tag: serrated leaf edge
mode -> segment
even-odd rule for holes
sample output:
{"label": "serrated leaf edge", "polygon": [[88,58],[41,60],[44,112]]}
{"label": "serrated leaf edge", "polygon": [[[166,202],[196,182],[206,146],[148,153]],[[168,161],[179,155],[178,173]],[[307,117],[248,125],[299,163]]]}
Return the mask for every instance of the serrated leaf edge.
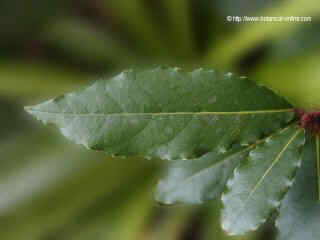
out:
{"label": "serrated leaf edge", "polygon": [[[248,152],[254,148],[259,144],[263,142],[268,138],[271,136],[269,136],[262,139],[258,140],[254,143],[250,145],[246,146],[238,151],[230,155],[223,159],[212,164],[208,167],[197,172],[189,176],[179,183],[179,185],[184,184],[196,177],[202,174],[210,169],[215,166],[221,164],[226,161],[233,158],[237,155],[240,155],[246,152]],[[160,202],[162,204],[171,205],[176,203],[171,202],[159,201],[157,197],[155,197],[156,201]],[[169,193],[172,192],[177,188],[180,186],[175,186],[167,191],[165,192]],[[195,161],[198,159],[192,159],[189,161]],[[210,154],[212,152],[210,152],[206,154]],[[206,201],[201,201],[201,203],[202,203]],[[160,180],[158,184],[162,181]],[[177,160],[175,161],[180,161],[178,160]],[[202,156],[203,157],[206,155]]]}
{"label": "serrated leaf edge", "polygon": [[[25,110],[29,113],[33,115],[44,124],[48,124],[48,121],[40,118],[40,114],[47,115],[59,115],[65,117],[96,117],[109,118],[119,116],[143,116],[152,118],[158,116],[166,116],[191,115],[195,116],[204,115],[221,115],[247,115],[264,114],[281,113],[292,112],[295,110],[292,108],[281,109],[263,110],[248,111],[228,112],[205,112],[207,111],[199,112],[160,112],[138,113],[129,112],[103,113],[84,113],[62,112],[48,112],[39,110],[36,106],[25,107]],[[200,72],[217,72],[214,70],[208,69],[208,70],[200,68],[190,72],[180,71],[179,68],[158,67],[147,71],[156,72],[162,70],[171,70],[172,75],[173,74],[178,72],[187,74],[192,76]],[[97,151],[103,149],[99,149],[94,146],[90,146],[85,142],[78,141],[73,138],[74,143],[84,145],[88,149],[96,150]],[[134,73],[134,69],[129,69],[111,78],[109,80],[116,78],[125,74]],[[58,99],[63,98],[67,96],[72,96],[76,92],[65,94],[57,98],[52,99],[44,103],[49,103]],[[178,159],[173,159],[169,156],[163,155],[165,156],[156,156],[162,159],[167,160],[176,160]],[[235,74],[229,73],[224,73],[223,76],[227,78],[232,78]],[[155,157],[146,152],[142,157],[149,158]],[[180,158],[185,160],[186,159],[190,159],[191,157],[181,154]],[[66,137],[70,139],[71,137],[64,133],[62,128],[60,128],[61,133]],[[115,156],[122,156],[118,154],[110,153],[108,155]],[[239,145],[246,146],[250,143],[246,142]],[[258,87],[264,88],[258,84],[255,85]],[[292,120],[292,119],[287,120],[286,123]],[[95,87],[94,83],[91,87]]]}
{"label": "serrated leaf edge", "polygon": [[[292,176],[293,177],[286,179],[288,180],[287,185],[289,186],[285,189],[277,202],[274,202],[274,209],[271,210],[273,210],[277,209],[281,206],[281,202],[292,185],[293,185],[295,176],[298,168],[300,168],[302,159],[300,158],[299,162],[298,162],[296,167],[297,167]],[[279,160],[275,162],[279,155],[281,159],[281,157],[280,153],[282,153],[286,152],[285,151],[289,146],[299,135],[300,134],[304,132],[304,129],[300,128],[299,128],[293,135],[289,140],[288,142],[277,156],[270,166],[267,170],[266,172],[270,172],[272,168]],[[241,214],[250,198],[257,189],[259,185],[264,181],[260,179],[255,186],[248,196],[245,202],[241,208],[238,215],[240,215]],[[266,142],[273,137],[278,134],[286,130],[296,123],[294,123],[276,132],[265,139],[264,142]],[[233,232],[229,229],[228,229],[224,226],[224,222],[221,218],[221,223],[223,230],[227,232],[229,236],[235,236],[240,234]],[[232,186],[232,178],[233,180],[232,176],[228,181],[226,185],[227,186],[227,190],[222,194],[221,199],[223,203],[224,201],[224,197],[225,193],[229,191],[229,190]],[[269,218],[267,217],[260,220],[257,224],[247,231],[254,231]],[[237,168],[235,168],[233,176],[234,176],[236,171],[237,171]],[[268,175],[266,174],[263,175],[263,179]],[[305,142],[304,141],[301,147],[303,146]]]}

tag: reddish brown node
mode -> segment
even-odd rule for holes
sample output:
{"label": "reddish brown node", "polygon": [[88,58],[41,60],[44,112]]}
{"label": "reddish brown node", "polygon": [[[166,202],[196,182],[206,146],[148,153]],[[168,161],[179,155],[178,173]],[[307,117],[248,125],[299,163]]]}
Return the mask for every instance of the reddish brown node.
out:
{"label": "reddish brown node", "polygon": [[316,111],[317,112],[307,112],[303,110],[299,109],[296,109],[295,111],[299,119],[299,125],[303,128],[312,133],[316,135],[320,135],[320,112]]}

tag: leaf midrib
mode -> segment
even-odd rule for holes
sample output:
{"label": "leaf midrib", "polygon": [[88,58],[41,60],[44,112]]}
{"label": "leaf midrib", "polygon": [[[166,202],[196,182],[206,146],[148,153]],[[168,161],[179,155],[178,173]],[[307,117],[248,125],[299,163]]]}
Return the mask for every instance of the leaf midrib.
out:
{"label": "leaf midrib", "polygon": [[[281,158],[282,154],[287,150],[290,145],[298,136],[302,131],[303,133],[303,129],[298,129],[298,130],[294,132],[294,133],[287,143],[284,146],[281,150],[277,155],[276,157],[272,162],[270,166],[263,175],[254,186],[255,187],[251,190],[242,206],[239,210],[238,213],[234,219],[234,221],[238,221],[237,220],[247,205],[249,201],[253,195],[259,187],[266,177],[277,163],[278,163]],[[280,132],[285,130],[289,128],[290,126],[281,130],[280,131]]]}
{"label": "leaf midrib", "polygon": [[273,168],[280,160],[285,151],[287,150],[290,145],[298,136],[302,131],[302,129],[298,129],[289,140],[285,146],[283,148],[277,155],[275,159],[273,161],[270,166],[265,172],[256,184],[248,196],[248,198],[249,200],[262,183],[266,177],[271,171]]}
{"label": "leaf midrib", "polygon": [[59,115],[79,117],[100,117],[121,116],[158,116],[191,115],[238,115],[263,114],[282,113],[289,112],[293,112],[293,108],[286,109],[266,110],[247,111],[229,112],[167,112],[145,113],[124,113],[126,112],[118,113],[81,113],[59,112],[51,112],[43,111],[32,109],[32,107],[26,107],[26,111],[33,113],[46,114]]}
{"label": "leaf midrib", "polygon": [[[232,154],[225,158],[221,159],[220,160],[209,165],[207,168],[203,168],[196,172],[185,178],[178,184],[167,190],[166,193],[171,193],[175,191],[178,188],[193,180],[195,178],[205,173],[210,170],[214,167],[220,164],[223,164],[224,162],[234,158],[236,155],[240,154],[240,155],[245,152],[250,150],[252,146],[246,148]],[[185,160],[179,160],[182,161],[187,161]],[[190,160],[193,161],[198,161],[196,160]]]}
{"label": "leaf midrib", "polygon": [[[239,149],[239,151],[237,151],[228,156],[217,161],[209,165],[208,167],[200,169],[200,170],[183,179],[181,182],[165,192],[169,193],[174,192],[176,188],[191,181],[195,178],[201,175],[210,170],[214,167],[220,164],[222,164],[232,159],[237,155],[240,155],[251,150],[266,140],[267,139],[278,133],[276,133],[264,138],[256,141],[256,142],[242,149]],[[283,128],[285,129],[281,129],[280,131],[287,129],[288,128]],[[196,160],[189,160],[192,161],[198,161]],[[211,152],[207,153],[210,154],[210,153]],[[180,160],[183,161],[185,160]]]}

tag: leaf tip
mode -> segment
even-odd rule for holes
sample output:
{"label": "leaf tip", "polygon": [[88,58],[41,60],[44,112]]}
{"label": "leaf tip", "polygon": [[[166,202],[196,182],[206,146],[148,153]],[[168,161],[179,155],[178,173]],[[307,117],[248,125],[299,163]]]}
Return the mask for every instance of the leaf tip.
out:
{"label": "leaf tip", "polygon": [[34,106],[25,106],[24,108],[25,112],[30,113],[28,114],[34,115]]}

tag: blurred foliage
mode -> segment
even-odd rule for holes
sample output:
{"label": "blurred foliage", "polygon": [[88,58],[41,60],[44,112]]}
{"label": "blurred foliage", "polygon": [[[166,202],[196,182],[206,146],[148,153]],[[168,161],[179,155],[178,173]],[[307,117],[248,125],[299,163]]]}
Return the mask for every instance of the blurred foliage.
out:
{"label": "blurred foliage", "polygon": [[[47,1],[33,0],[1,0],[0,5],[0,133],[1,166],[0,171],[0,238],[4,240],[110,239],[195,240],[233,240],[238,239],[255,240],[274,239],[274,230],[267,224],[259,233],[240,238],[228,238],[220,229],[217,208],[220,203],[214,201],[203,206],[178,206],[166,207],[158,206],[152,199],[153,188],[159,175],[162,164],[140,159],[113,159],[99,153],[89,152],[78,146],[73,146],[48,129],[44,129],[24,114],[22,106],[31,104],[82,86],[91,81],[112,74],[121,69],[159,64],[182,66],[189,69],[201,66],[215,67],[250,75],[284,95],[292,102],[302,107],[315,108],[320,96],[315,90],[320,90],[319,71],[320,58],[319,47],[320,6],[317,0],[248,1],[198,0],[93,0],[70,1],[51,0]],[[245,16],[313,16],[312,23],[230,23],[225,20],[227,15]]]}

